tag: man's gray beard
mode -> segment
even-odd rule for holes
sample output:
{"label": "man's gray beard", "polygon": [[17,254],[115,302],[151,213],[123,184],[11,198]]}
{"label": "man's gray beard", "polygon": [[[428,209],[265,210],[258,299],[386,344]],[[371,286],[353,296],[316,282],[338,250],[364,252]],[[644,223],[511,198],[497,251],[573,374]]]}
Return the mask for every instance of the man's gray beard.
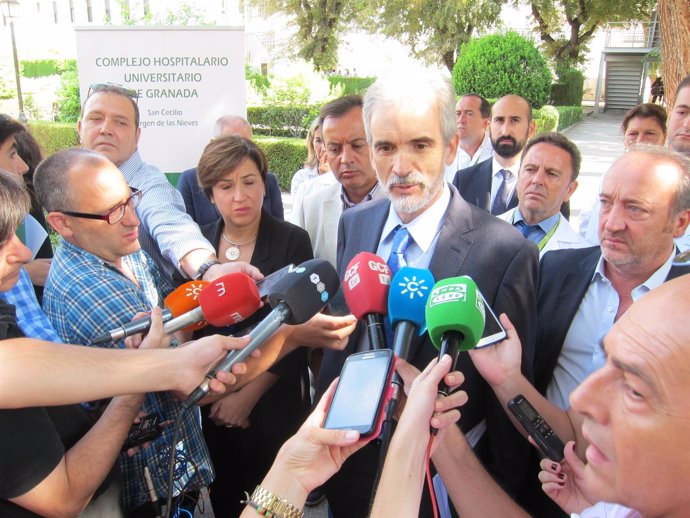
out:
{"label": "man's gray beard", "polygon": [[[427,206],[435,196],[441,192],[445,180],[443,172],[437,176],[433,183],[430,183],[427,177],[418,172],[413,172],[403,177],[399,177],[392,173],[384,187],[384,192],[391,201],[394,208],[397,213],[410,214],[416,213]],[[407,185],[410,184],[420,184],[423,188],[421,197],[417,198],[410,196],[401,196],[394,199],[391,195],[391,188],[396,185]]]}

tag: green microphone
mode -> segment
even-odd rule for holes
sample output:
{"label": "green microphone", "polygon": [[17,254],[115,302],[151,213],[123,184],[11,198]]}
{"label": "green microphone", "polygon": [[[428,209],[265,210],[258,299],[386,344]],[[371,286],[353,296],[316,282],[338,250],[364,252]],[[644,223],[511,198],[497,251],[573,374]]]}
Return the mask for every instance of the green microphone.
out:
{"label": "green microphone", "polygon": [[[469,350],[475,347],[481,338],[484,331],[485,321],[485,310],[483,301],[476,284],[468,275],[440,280],[435,284],[428,298],[425,310],[427,327],[430,338],[435,347],[439,350],[439,359],[445,354],[450,354],[452,361],[451,371],[455,369],[459,352]],[[443,380],[439,386],[439,394],[448,395],[449,389]]]}

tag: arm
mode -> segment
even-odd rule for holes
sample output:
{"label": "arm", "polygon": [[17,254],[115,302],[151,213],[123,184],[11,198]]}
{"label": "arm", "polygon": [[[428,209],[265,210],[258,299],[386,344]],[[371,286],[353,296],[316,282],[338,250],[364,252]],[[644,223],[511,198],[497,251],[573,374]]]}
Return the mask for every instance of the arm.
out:
{"label": "arm", "polygon": [[[207,372],[230,350],[243,347],[248,340],[229,337],[211,336],[174,349],[152,350],[116,350],[50,343],[26,338],[0,341],[0,408],[18,408],[45,405],[58,405],[105,398],[120,394],[139,393],[172,390],[190,394],[204,378]],[[218,373],[218,380],[229,384],[235,376]],[[214,390],[220,390],[216,380]]]}
{"label": "arm", "polygon": [[209,417],[216,425],[235,426],[247,429],[250,425],[249,417],[255,406],[261,398],[280,378],[270,372],[264,372],[242,388],[225,396],[213,404],[209,413]]}
{"label": "arm", "polygon": [[113,399],[99,420],[64,456],[52,472],[36,486],[26,493],[10,500],[16,504],[43,516],[53,517],[72,516],[79,514],[89,502],[93,495],[110,471],[118,456],[131,425],[143,401],[143,394],[134,396],[120,396]]}
{"label": "arm", "polygon": [[454,505],[459,514],[465,518],[482,518],[488,516],[508,516],[516,518],[526,518],[530,516],[522,510],[495,481],[478,460],[462,434],[457,427],[450,427],[441,443],[432,458],[435,466],[442,478]]}

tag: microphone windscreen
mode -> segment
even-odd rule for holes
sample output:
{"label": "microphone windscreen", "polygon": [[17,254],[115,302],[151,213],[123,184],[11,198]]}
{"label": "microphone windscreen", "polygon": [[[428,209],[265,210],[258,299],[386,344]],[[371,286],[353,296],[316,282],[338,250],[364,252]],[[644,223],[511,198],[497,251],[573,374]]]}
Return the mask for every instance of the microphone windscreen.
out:
{"label": "microphone windscreen", "polygon": [[358,320],[369,314],[387,315],[387,302],[391,279],[390,269],[385,261],[377,255],[367,252],[361,252],[350,261],[343,280],[342,287],[346,301],[352,313]]}
{"label": "microphone windscreen", "polygon": [[258,310],[261,305],[261,300],[255,283],[247,274],[236,272],[219,277],[206,285],[199,293],[199,301],[205,320],[210,324],[217,327],[222,327],[237,323],[245,319]]}
{"label": "microphone windscreen", "polygon": [[282,301],[290,310],[290,315],[286,318],[285,323],[295,325],[306,322],[322,309],[338,290],[340,282],[335,268],[327,261],[322,259],[312,259],[302,263],[277,282],[268,297],[269,302],[274,309]]}
{"label": "microphone windscreen", "polygon": [[454,330],[464,337],[460,342],[460,350],[465,351],[474,348],[481,338],[484,331],[485,321],[485,307],[476,284],[468,275],[441,280],[434,286],[428,299],[426,307],[426,321],[430,338],[433,344],[440,349],[443,334]]}
{"label": "microphone windscreen", "polygon": [[[199,306],[199,293],[209,282],[201,280],[192,280],[180,285],[164,299],[164,306],[171,310],[173,317],[177,317],[194,309]],[[184,329],[192,331],[206,326],[206,321],[200,321]]]}
{"label": "microphone windscreen", "polygon": [[426,330],[425,305],[434,283],[433,274],[427,269],[422,269],[405,266],[399,269],[393,278],[391,283],[388,300],[388,311],[391,327],[395,328],[396,324],[401,321],[413,322],[419,329],[419,335],[423,334]]}

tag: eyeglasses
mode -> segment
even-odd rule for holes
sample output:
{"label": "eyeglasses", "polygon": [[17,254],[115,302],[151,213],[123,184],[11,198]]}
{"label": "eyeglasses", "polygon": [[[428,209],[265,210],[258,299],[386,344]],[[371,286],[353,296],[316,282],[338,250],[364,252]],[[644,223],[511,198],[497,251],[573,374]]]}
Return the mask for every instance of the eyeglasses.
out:
{"label": "eyeglasses", "polygon": [[127,206],[128,207],[133,210],[139,205],[142,197],[142,192],[138,189],[130,187],[132,193],[126,201],[116,206],[105,213],[100,215],[68,211],[56,211],[70,216],[88,219],[93,219],[106,221],[108,224],[113,225],[119,222],[124,217]]}
{"label": "eyeglasses", "polygon": [[126,96],[133,100],[136,105],[138,103],[139,95],[138,91],[119,84],[108,82],[96,83],[90,85],[86,99],[90,98],[92,94],[100,92],[111,92]]}

